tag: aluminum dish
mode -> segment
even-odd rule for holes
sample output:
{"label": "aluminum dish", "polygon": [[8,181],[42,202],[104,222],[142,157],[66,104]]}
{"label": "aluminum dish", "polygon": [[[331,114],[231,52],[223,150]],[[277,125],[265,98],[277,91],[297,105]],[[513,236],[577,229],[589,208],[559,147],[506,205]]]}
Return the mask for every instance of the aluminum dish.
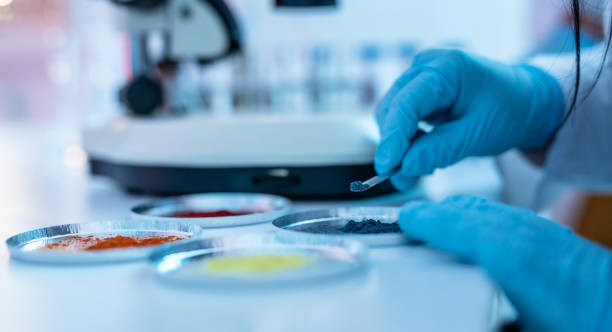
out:
{"label": "aluminum dish", "polygon": [[273,225],[282,230],[293,232],[309,234],[314,234],[331,238],[348,238],[358,240],[370,246],[386,246],[401,245],[416,241],[410,239],[401,233],[354,234],[342,232],[340,229],[345,226],[349,220],[361,221],[367,219],[373,219],[388,223],[392,223],[397,221],[400,209],[397,207],[347,207],[345,208],[336,208],[306,211],[289,214],[278,218],[273,221]]}
{"label": "aluminum dish", "polygon": [[[291,208],[291,201],[286,198],[273,195],[254,193],[208,193],[182,196],[154,201],[149,203],[136,206],[131,211],[132,218],[139,219],[186,222],[192,222],[206,228],[229,227],[269,222],[289,212]],[[237,216],[211,217],[198,218],[172,217],[174,213],[189,211],[211,211],[223,209],[233,211],[263,211]]]}
{"label": "aluminum dish", "polygon": [[[302,282],[310,280],[325,280],[358,271],[366,266],[367,256],[367,248],[359,242],[346,239],[337,239],[309,238],[287,234],[267,233],[199,239],[170,244],[159,248],[151,257],[155,272],[163,280],[185,285],[216,286],[237,286],[278,285],[282,283]],[[258,255],[301,255],[313,260],[308,264],[294,269],[258,274],[220,274],[211,272],[205,268],[207,260],[222,257],[241,257]]]}
{"label": "aluminum dish", "polygon": [[85,223],[67,224],[37,229],[15,235],[6,240],[6,244],[13,259],[39,263],[74,264],[108,263],[147,259],[157,246],[136,248],[89,251],[66,252],[51,250],[40,250],[45,246],[71,236],[79,236],[96,235],[100,236],[111,235],[140,236],[167,236],[171,235],[196,237],[201,235],[203,228],[194,224],[158,221],[122,220],[120,221],[112,221]]}

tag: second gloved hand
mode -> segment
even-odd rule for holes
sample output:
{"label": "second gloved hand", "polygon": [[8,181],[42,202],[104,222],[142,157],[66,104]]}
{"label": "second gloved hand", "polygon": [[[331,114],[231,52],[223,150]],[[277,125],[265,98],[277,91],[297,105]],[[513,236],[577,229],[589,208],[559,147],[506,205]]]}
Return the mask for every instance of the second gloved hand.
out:
{"label": "second gloved hand", "polygon": [[[376,115],[381,134],[381,142],[376,153],[375,164],[377,172],[382,173],[401,165],[401,171],[391,180],[403,190],[401,183],[410,183],[409,178],[430,173],[437,168],[448,166],[468,156],[496,155],[512,148],[533,149],[546,144],[562,121],[564,110],[563,94],[555,79],[537,68],[525,65],[511,66],[451,50],[430,50],[417,55],[411,68],[398,79],[379,104]],[[436,126],[433,131],[415,140],[413,144],[409,144],[417,129],[417,123],[422,120],[429,121]]]}
{"label": "second gloved hand", "polygon": [[596,245],[578,236],[568,229],[538,216],[531,211],[468,196],[456,196],[448,199],[439,204],[428,202],[415,202],[406,204],[402,209],[398,223],[404,233],[411,237],[419,239],[437,248],[454,253],[464,260],[473,262],[483,267],[505,292],[519,312],[521,322],[528,331],[612,331],[612,252]]}

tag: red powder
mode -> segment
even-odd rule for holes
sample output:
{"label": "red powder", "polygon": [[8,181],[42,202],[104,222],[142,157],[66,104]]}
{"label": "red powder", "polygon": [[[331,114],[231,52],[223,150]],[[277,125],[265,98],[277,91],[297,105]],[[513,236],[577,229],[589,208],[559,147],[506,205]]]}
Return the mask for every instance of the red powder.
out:
{"label": "red powder", "polygon": [[240,216],[255,213],[250,211],[238,211],[220,210],[215,211],[188,211],[178,212],[171,215],[172,217],[183,218],[198,218],[217,217]]}
{"label": "red powder", "polygon": [[72,251],[91,251],[111,249],[120,249],[153,246],[181,240],[188,238],[188,236],[153,236],[139,237],[123,236],[119,235],[105,238],[100,238],[90,235],[88,236],[71,236],[63,238],[56,242],[48,244],[43,248],[47,250]]}

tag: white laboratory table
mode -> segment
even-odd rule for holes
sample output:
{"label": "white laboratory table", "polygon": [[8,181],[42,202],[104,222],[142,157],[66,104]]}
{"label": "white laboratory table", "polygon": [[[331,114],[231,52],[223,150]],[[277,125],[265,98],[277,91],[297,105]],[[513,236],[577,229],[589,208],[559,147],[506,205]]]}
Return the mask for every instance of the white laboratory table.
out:
{"label": "white laboratory table", "polygon": [[[146,262],[96,266],[50,266],[29,264],[11,260],[3,241],[11,235],[34,228],[73,222],[126,218],[130,207],[149,198],[126,195],[107,179],[89,177],[78,142],[77,130],[67,128],[41,128],[30,125],[0,125],[0,237],[3,242],[0,246],[0,331],[315,331],[489,331],[496,314],[497,290],[480,268],[456,263],[452,257],[422,246],[408,246],[371,249],[369,269],[359,275],[294,287],[233,290],[194,289],[165,284],[155,278]],[[433,196],[447,193],[450,174],[446,173],[425,181]],[[209,234],[258,232],[273,229],[270,224],[245,227],[211,230]],[[490,191],[491,180],[484,179],[485,185],[473,189],[478,193]],[[478,179],[483,180],[483,170],[478,170]],[[315,204],[298,202],[298,207]]]}

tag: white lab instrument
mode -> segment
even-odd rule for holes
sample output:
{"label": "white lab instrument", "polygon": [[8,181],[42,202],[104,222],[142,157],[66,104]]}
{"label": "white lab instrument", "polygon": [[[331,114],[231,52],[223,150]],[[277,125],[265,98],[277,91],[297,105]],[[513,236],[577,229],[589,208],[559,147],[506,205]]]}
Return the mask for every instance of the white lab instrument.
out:
{"label": "white lab instrument", "polygon": [[[162,83],[166,76],[154,75],[162,71],[173,73],[172,69],[181,62],[195,62],[203,64],[240,52],[241,34],[229,8],[223,1],[219,0],[118,1],[114,2],[130,7],[126,10],[132,42],[132,63],[134,77],[121,94],[128,113],[107,122],[87,125],[83,133],[85,149],[89,157],[92,173],[111,177],[129,191],[156,194],[176,194],[231,191],[242,192],[263,192],[298,198],[364,197],[384,194],[393,190],[389,183],[363,194],[349,192],[349,183],[356,178],[366,178],[374,175],[373,162],[378,133],[371,114],[362,111],[304,114],[285,112],[281,115],[244,112],[220,116],[196,111],[177,113],[163,109],[165,96]],[[290,6],[334,6],[336,1],[277,1],[277,5]]]}

